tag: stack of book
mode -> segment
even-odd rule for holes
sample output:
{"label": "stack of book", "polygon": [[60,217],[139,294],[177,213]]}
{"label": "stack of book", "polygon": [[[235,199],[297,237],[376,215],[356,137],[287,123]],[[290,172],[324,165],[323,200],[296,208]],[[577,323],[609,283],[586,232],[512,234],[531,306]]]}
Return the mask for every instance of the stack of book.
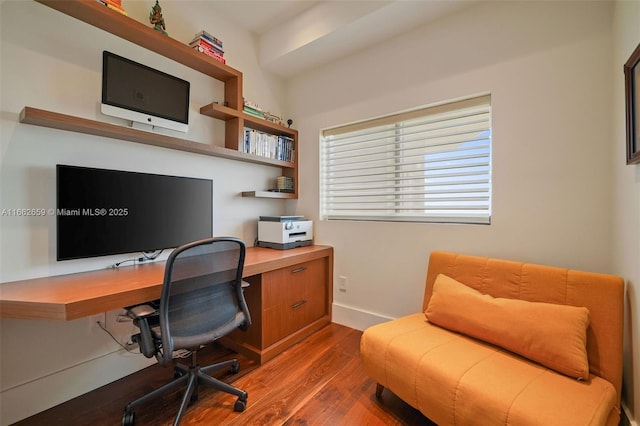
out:
{"label": "stack of book", "polygon": [[294,179],[290,177],[284,176],[278,176],[276,182],[276,190],[279,192],[289,192],[293,193],[294,191]]}
{"label": "stack of book", "polygon": [[126,16],[128,16],[126,12],[123,8],[121,4],[121,0],[96,0],[100,3],[106,6],[111,9],[116,11]]}
{"label": "stack of book", "polygon": [[250,101],[244,100],[244,104],[243,111],[248,114],[258,118],[264,119],[265,118],[264,113],[257,104],[254,103]]}
{"label": "stack of book", "polygon": [[224,53],[222,41],[207,32],[203,30],[197,33],[196,33],[193,39],[188,45],[193,48],[225,64],[226,64],[226,59],[224,59]]}
{"label": "stack of book", "polygon": [[245,135],[244,144],[244,152],[250,154],[277,160],[289,162],[294,161],[295,151],[294,140],[286,136],[269,134],[249,128],[244,128]]}

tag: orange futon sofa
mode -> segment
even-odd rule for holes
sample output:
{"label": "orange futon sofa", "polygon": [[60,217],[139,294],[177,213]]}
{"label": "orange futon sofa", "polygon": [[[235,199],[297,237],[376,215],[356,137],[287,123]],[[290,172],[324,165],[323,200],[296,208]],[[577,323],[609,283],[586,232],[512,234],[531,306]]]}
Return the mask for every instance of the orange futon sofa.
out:
{"label": "orange futon sofa", "polygon": [[623,308],[624,282],[620,277],[496,259],[434,251],[430,257],[422,312],[370,327],[362,334],[361,353],[364,370],[379,384],[375,392],[379,398],[385,387],[439,425],[617,425],[619,421],[622,372]]}

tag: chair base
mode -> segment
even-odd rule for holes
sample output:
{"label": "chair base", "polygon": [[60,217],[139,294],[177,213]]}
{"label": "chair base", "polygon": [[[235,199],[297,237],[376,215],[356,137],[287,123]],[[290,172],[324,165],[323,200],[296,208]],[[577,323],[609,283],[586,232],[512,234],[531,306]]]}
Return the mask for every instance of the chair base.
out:
{"label": "chair base", "polygon": [[134,408],[156,398],[172,392],[186,384],[187,388],[184,395],[177,415],[174,422],[174,426],[179,425],[181,419],[189,403],[198,399],[198,386],[202,385],[234,395],[239,398],[234,405],[234,410],[240,412],[244,411],[248,396],[247,392],[214,378],[210,376],[211,373],[229,367],[231,372],[235,374],[239,371],[239,362],[234,359],[202,367],[195,365],[187,366],[179,364],[175,366],[174,380],[147,394],[133,401],[126,406],[122,421],[122,426],[133,426],[135,422],[135,415]]}

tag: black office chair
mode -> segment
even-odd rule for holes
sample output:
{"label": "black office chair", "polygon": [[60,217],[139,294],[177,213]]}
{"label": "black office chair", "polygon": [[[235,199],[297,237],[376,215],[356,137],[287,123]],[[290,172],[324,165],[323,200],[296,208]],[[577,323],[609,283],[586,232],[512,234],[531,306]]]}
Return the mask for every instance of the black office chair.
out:
{"label": "black office chair", "polygon": [[229,366],[232,373],[238,373],[240,363],[235,359],[203,367],[197,365],[196,354],[198,349],[238,328],[245,330],[251,325],[250,315],[244,298],[242,277],[246,247],[242,241],[234,238],[211,238],[179,246],[170,255],[166,263],[163,286],[158,310],[150,305],[139,305],[128,308],[128,312],[141,332],[132,338],[140,345],[140,351],[148,358],[155,356],[160,364],[166,367],[172,365],[174,351],[184,349],[191,351],[191,366],[175,364],[174,380],[126,405],[122,425],[131,426],[135,421],[135,408],[154,398],[170,393],[183,385],[188,386],[173,425],[178,425],[190,401],[197,400],[199,383],[238,396],[234,406],[235,411],[241,412],[245,410],[248,393],[214,378],[208,374]]}

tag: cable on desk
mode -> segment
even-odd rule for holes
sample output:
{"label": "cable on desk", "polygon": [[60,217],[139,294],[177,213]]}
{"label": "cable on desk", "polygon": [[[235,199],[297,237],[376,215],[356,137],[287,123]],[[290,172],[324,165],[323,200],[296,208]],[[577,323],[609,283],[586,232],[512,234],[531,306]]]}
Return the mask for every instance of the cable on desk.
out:
{"label": "cable on desk", "polygon": [[132,262],[135,264],[136,262],[141,263],[154,260],[160,256],[163,253],[164,249],[153,252],[141,252],[142,257],[139,257],[128,259],[112,264],[109,268],[115,269],[119,268],[123,264],[128,262]]}

